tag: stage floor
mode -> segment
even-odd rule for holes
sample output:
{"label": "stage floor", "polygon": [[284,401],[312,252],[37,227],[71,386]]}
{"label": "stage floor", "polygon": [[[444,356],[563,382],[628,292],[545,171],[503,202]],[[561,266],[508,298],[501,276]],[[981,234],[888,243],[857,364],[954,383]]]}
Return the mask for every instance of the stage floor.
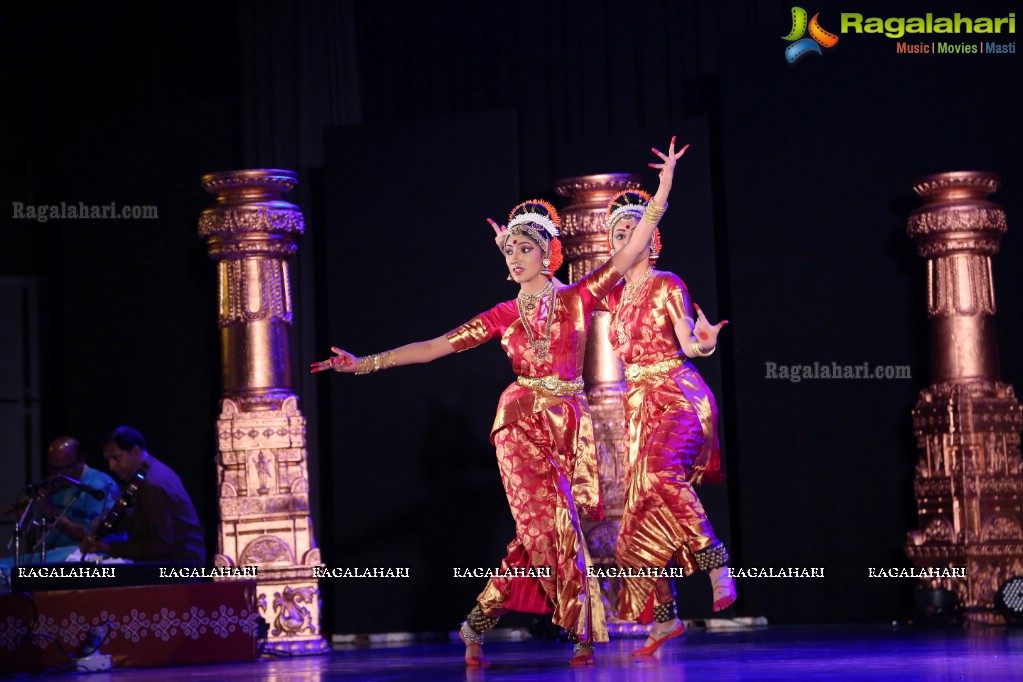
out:
{"label": "stage floor", "polygon": [[516,680],[584,680],[603,681],[636,680],[644,682],[712,680],[719,682],[734,680],[895,680],[909,682],[1023,680],[1023,629],[977,628],[966,630],[923,630],[873,626],[832,626],[810,627],[772,626],[735,632],[693,631],[664,645],[654,658],[637,659],[629,654],[642,640],[618,639],[598,648],[596,666],[571,669],[567,664],[570,645],[536,641],[492,643],[486,647],[492,665],[484,670],[464,668],[460,644],[438,644],[338,650],[329,655],[303,658],[264,658],[253,663],[126,670],[95,674],[88,680],[126,680],[144,678],[149,682],[180,680],[357,680],[364,681],[463,680],[509,681]]}

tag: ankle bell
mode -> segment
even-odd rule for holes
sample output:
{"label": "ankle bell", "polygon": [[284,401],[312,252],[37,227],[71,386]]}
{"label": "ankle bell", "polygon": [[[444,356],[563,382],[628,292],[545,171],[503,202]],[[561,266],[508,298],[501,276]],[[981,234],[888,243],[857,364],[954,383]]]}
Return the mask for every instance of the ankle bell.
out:
{"label": "ankle bell", "polygon": [[654,620],[658,623],[663,623],[675,620],[676,616],[676,604],[674,598],[667,603],[655,605],[653,610],[654,616]]}

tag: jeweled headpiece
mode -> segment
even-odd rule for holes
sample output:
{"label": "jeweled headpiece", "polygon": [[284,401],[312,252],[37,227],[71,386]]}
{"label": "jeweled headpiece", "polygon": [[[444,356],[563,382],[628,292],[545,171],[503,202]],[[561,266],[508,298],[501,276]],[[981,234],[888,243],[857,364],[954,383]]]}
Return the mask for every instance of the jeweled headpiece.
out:
{"label": "jeweled headpiece", "polygon": [[607,222],[609,235],[613,230],[615,224],[625,216],[633,217],[638,222],[642,217],[650,198],[649,194],[641,190],[625,190],[615,195],[609,203],[607,210]]}
{"label": "jeweled headpiece", "polygon": [[549,203],[543,200],[529,200],[518,205],[510,212],[505,246],[507,246],[507,239],[513,236],[527,236],[539,245],[544,254],[544,269],[541,274],[552,278],[552,273],[559,269],[564,261],[559,238],[561,221],[557,210]]}
{"label": "jeweled headpiece", "polygon": [[[615,226],[621,219],[628,217],[633,218],[638,223],[642,218],[651,197],[648,193],[642,190],[624,190],[615,195],[609,202],[606,213],[607,219],[607,238],[609,247],[614,253],[613,234]],[[661,245],[659,231],[656,227],[651,238],[651,248],[650,261],[656,260],[659,256]]]}
{"label": "jeweled headpiece", "polygon": [[557,210],[549,203],[543,200],[529,200],[518,205],[510,212],[508,222],[508,236],[524,235],[529,237],[539,245],[546,255],[550,252],[550,241],[558,237],[561,222]]}

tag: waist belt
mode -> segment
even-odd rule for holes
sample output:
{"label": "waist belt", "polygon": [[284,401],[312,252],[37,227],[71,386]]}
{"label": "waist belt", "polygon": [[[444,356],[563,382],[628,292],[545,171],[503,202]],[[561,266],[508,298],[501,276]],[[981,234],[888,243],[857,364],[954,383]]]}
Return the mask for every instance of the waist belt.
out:
{"label": "waist belt", "polygon": [[667,360],[647,365],[631,364],[626,365],[625,370],[626,381],[634,383],[639,382],[651,377],[667,373],[681,366],[684,361],[680,358],[677,357]]}
{"label": "waist belt", "polygon": [[580,393],[584,390],[584,382],[582,378],[572,381],[565,381],[556,376],[540,377],[528,377],[518,376],[517,383],[522,386],[554,396],[562,396]]}

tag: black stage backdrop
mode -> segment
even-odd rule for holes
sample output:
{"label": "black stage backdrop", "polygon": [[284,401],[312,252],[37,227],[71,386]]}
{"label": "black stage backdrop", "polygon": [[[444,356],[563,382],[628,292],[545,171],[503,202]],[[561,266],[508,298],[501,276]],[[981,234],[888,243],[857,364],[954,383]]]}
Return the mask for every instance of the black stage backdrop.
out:
{"label": "black stage backdrop", "polygon": [[[679,271],[713,315],[732,320],[717,357],[729,482],[715,521],[728,525],[734,565],[824,567],[824,580],[742,580],[736,612],[782,622],[886,622],[910,610],[912,582],[866,579],[868,566],[907,566],[901,547],[915,520],[911,481],[917,456],[908,413],[928,380],[924,266],[904,232],[915,176],[949,170],[996,170],[1005,182],[993,198],[1008,211],[1009,229],[994,264],[1002,379],[1017,385],[1023,380],[1019,258],[1023,254],[1019,123],[1020,55],[905,55],[884,36],[842,34],[839,46],[789,66],[782,56],[792,5],[780,1],[562,2],[463,3],[338,2],[19,7],[2,35],[2,201],[158,204],[156,224],[36,223],[4,217],[0,275],[43,278],[47,319],[34,348],[46,349],[40,431],[44,440],[68,431],[87,439],[95,463],[98,435],[117,422],[134,422],[181,472],[210,530],[216,526],[212,455],[219,382],[213,270],[194,231],[199,211],[210,202],[197,183],[202,172],[245,166],[296,168],[304,181],[297,194],[310,226],[296,265],[296,369],[337,343],[365,353],[442,333],[509,293],[484,223],[530,195],[551,196],[554,180],[575,174],[642,169],[644,149],[695,126],[704,142],[684,161],[670,220],[681,214],[679,199],[696,208],[702,243],[686,243],[686,223],[670,223],[664,267]],[[370,377],[294,377],[309,424],[317,537],[329,562],[430,568],[481,564],[499,553],[511,527],[486,435],[507,365],[496,344],[459,357]],[[481,586],[470,580],[419,581],[391,585],[325,584],[328,633],[448,628]],[[891,18],[922,14],[1001,17],[1018,8],[1012,2],[828,2],[806,8],[834,32],[844,11]],[[814,363],[910,365],[912,380],[790,383],[766,378],[767,365]],[[382,302],[372,277],[401,281],[402,297]],[[369,139],[381,144],[375,163],[356,167],[352,159],[372,157]],[[379,215],[393,227],[373,232]]]}
{"label": "black stage backdrop", "polygon": [[[452,568],[497,561],[513,533],[488,436],[493,417],[492,401],[507,384],[507,370],[497,343],[434,363],[371,376],[320,375],[320,382],[329,382],[323,427],[329,429],[320,470],[331,484],[330,513],[322,540],[324,562],[333,567],[409,567],[411,579],[330,581],[323,586],[334,595],[336,629],[340,632],[441,629],[474,599],[472,580],[454,580]],[[516,118],[512,111],[404,123],[352,126],[328,130],[324,189],[327,200],[322,246],[327,324],[322,349],[337,345],[362,355],[437,337],[500,301],[512,290],[485,217],[517,202]],[[392,602],[401,608],[379,608]]]}

